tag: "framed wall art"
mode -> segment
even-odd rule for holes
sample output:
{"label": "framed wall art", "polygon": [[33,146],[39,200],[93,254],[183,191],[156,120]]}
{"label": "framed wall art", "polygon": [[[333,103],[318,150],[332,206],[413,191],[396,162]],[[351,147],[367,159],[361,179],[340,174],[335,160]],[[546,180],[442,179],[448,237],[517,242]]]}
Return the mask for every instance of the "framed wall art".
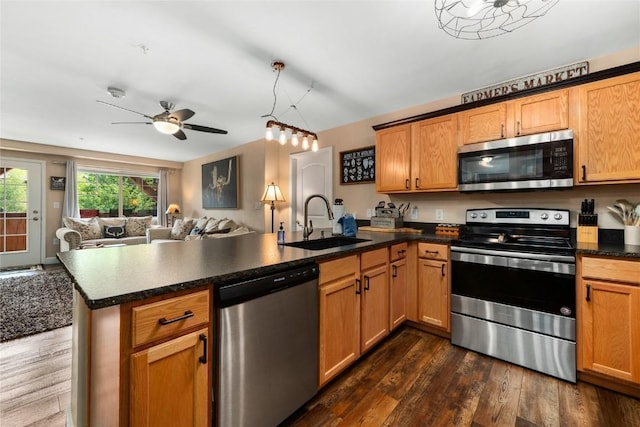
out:
{"label": "framed wall art", "polygon": [[66,181],[66,177],[61,177],[51,176],[50,179],[50,189],[53,190],[65,190]]}
{"label": "framed wall art", "polygon": [[230,208],[235,209],[239,207],[239,188],[238,184],[239,178],[239,173],[238,156],[235,156],[202,165],[202,205],[203,209],[207,209]]}
{"label": "framed wall art", "polygon": [[341,176],[340,184],[347,184],[370,183],[375,182],[375,146],[371,146],[355,150],[340,152]]}

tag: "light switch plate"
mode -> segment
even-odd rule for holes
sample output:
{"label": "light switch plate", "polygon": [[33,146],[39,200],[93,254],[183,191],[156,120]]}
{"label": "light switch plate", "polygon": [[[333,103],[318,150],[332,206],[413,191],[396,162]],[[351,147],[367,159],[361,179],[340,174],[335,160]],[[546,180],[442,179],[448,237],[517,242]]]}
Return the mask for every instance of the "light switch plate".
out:
{"label": "light switch plate", "polygon": [[435,212],[435,219],[438,221],[443,221],[444,219],[444,210],[442,209],[436,209]]}

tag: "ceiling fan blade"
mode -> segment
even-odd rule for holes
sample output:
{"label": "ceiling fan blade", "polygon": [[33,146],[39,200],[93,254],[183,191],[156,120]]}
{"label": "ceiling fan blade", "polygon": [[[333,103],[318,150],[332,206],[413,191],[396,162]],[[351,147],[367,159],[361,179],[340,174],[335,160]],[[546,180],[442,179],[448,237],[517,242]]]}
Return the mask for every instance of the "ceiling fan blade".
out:
{"label": "ceiling fan blade", "polygon": [[190,118],[195,115],[195,112],[189,109],[181,109],[183,110],[174,111],[169,114],[171,116],[175,117],[180,121],[184,121],[189,119]]}
{"label": "ceiling fan blade", "polygon": [[227,134],[229,133],[225,130],[224,130],[203,126],[193,124],[183,123],[183,128],[204,132],[211,133],[223,134]]}
{"label": "ceiling fan blade", "polygon": [[153,124],[150,122],[113,122],[110,124]]}
{"label": "ceiling fan blade", "polygon": [[173,136],[180,140],[185,140],[187,139],[186,134],[181,130],[179,130],[173,134]]}
{"label": "ceiling fan blade", "polygon": [[108,103],[100,100],[96,100],[96,102],[100,103],[119,109],[137,114],[141,115],[149,119],[152,119],[152,117],[142,113],[132,110],[113,104]]}

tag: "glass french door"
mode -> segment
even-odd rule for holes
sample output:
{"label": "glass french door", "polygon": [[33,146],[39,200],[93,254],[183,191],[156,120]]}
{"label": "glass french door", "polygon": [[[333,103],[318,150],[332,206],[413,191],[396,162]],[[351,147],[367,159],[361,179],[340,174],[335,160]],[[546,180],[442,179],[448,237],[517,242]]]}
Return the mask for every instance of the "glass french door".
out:
{"label": "glass french door", "polygon": [[41,263],[42,253],[42,192],[43,188],[42,179],[42,163],[23,160],[5,159],[0,159],[0,268],[35,265]]}

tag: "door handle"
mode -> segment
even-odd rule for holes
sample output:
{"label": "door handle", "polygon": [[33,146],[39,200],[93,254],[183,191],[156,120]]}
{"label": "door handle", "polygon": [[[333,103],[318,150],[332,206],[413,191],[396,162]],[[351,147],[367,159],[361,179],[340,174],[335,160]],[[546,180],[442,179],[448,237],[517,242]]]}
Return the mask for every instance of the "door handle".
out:
{"label": "door handle", "polygon": [[203,364],[207,364],[207,346],[208,348],[207,342],[207,338],[206,334],[200,334],[199,337],[200,341],[204,342],[203,343],[203,355],[199,357],[199,361]]}
{"label": "door handle", "polygon": [[416,188],[420,188],[420,180],[421,179],[417,178],[415,180],[415,186]]}
{"label": "door handle", "polygon": [[582,165],[581,168],[582,166],[582,180],[585,181],[587,180],[586,175],[586,165]]}
{"label": "door handle", "polygon": [[405,188],[408,189],[409,189],[410,185],[410,180],[407,178],[405,181]]}
{"label": "door handle", "polygon": [[590,284],[586,284],[586,300],[588,303],[591,299],[591,286]]}
{"label": "door handle", "polygon": [[505,128],[504,124],[501,124],[501,138],[504,138],[504,126]]}
{"label": "door handle", "polygon": [[517,130],[516,134],[519,135],[520,135],[520,131],[521,133],[520,128],[521,126],[520,121],[517,121]]}
{"label": "door handle", "polygon": [[39,217],[35,217],[31,219],[34,221],[38,221],[39,219]]}
{"label": "door handle", "polygon": [[370,280],[369,276],[364,275],[366,276],[364,276],[365,281],[365,285],[364,289],[367,291],[370,290]]}
{"label": "door handle", "polygon": [[360,279],[356,279],[356,294],[361,294],[361,281]]}
{"label": "door handle", "polygon": [[443,278],[445,275],[445,264],[442,264],[441,267],[441,274]]}
{"label": "door handle", "polygon": [[397,265],[392,265],[392,277],[395,278],[396,278],[398,274],[397,273],[398,269]]}

